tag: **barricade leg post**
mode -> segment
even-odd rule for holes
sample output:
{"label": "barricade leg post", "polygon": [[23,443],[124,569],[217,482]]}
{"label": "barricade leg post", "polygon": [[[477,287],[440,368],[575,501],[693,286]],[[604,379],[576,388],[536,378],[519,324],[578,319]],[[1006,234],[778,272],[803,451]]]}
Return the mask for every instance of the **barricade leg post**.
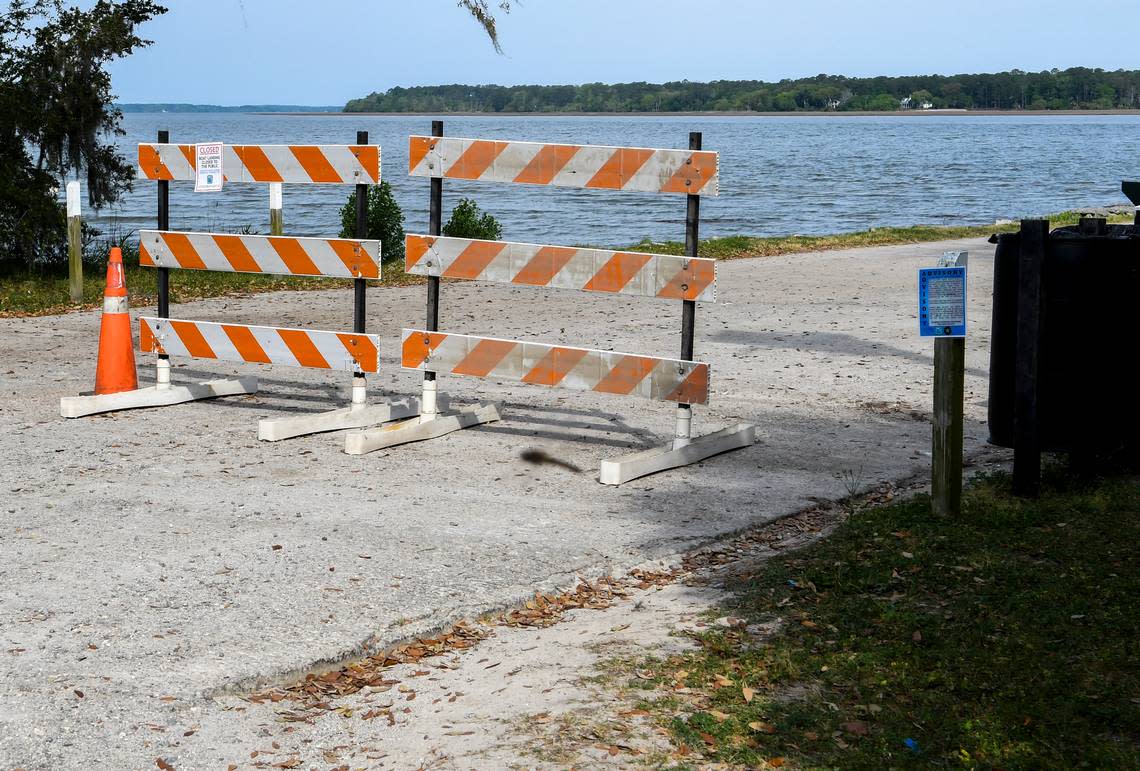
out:
{"label": "barricade leg post", "polygon": [[[449,407],[447,397],[438,393],[438,385],[435,371],[425,371],[423,376],[422,397],[419,417],[370,430],[350,433],[346,436],[345,453],[358,455],[397,445],[437,438],[461,429],[499,420],[498,408],[492,404],[483,404],[454,412],[441,412]],[[442,178],[432,178],[430,182],[429,213],[429,233],[438,236],[442,231]],[[426,330],[438,331],[440,281],[438,277],[430,276],[427,285]],[[443,137],[443,122],[435,119],[432,123],[432,137]]]}
{"label": "barricade leg post", "polygon": [[[368,427],[415,416],[419,411],[419,404],[413,397],[395,402],[373,405],[367,404],[367,382],[364,372],[355,371],[352,379],[350,403],[348,407],[316,414],[280,419],[258,421],[258,439],[264,441],[275,441],[318,433]],[[366,333],[366,278],[354,278],[353,293],[353,332],[359,334]],[[355,189],[355,236],[359,239],[368,239],[368,184],[356,184]],[[360,147],[369,143],[368,131],[357,131],[356,142]]]}
{"label": "barricade leg post", "polygon": [[[692,439],[692,406],[681,402],[677,407],[675,434],[671,446],[652,449],[620,458],[602,461],[599,476],[600,483],[615,485],[660,471],[691,464],[724,452],[749,446],[755,442],[755,427],[745,423],[696,439]],[[693,259],[698,258],[700,209],[700,195],[688,194],[686,200],[685,255]],[[681,359],[688,362],[694,360],[694,348],[696,301],[682,300],[682,326]],[[702,132],[690,132],[689,150],[702,150]]]}

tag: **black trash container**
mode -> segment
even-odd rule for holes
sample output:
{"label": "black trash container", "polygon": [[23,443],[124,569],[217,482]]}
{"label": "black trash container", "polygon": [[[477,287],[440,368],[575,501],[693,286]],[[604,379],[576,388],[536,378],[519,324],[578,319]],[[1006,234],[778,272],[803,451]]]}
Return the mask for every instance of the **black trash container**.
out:
{"label": "black trash container", "polygon": [[[1092,226],[1055,229],[1048,238],[1042,278],[1043,310],[1040,325],[1041,343],[1039,363],[1038,426],[1041,450],[1060,452],[1095,453],[1136,450],[1140,418],[1140,304],[1140,234],[1135,226],[1103,226],[1103,221]],[[999,234],[995,256],[989,404],[990,443],[1006,447],[1013,447],[1020,234]]]}

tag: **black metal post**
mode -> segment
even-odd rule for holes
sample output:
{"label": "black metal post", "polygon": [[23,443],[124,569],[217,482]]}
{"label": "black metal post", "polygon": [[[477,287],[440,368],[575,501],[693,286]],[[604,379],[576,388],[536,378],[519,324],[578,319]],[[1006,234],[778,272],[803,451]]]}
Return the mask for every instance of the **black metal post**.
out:
{"label": "black metal post", "polygon": [[[442,178],[433,176],[430,180],[429,222],[429,235],[436,236],[441,235],[442,223]],[[440,279],[436,276],[428,276],[426,330],[431,331],[437,331],[439,320],[439,299]],[[444,135],[442,120],[433,120],[431,133],[432,137],[440,137]],[[436,379],[435,372],[425,370],[424,377],[425,381],[432,381]]]}
{"label": "black metal post", "polygon": [[1022,220],[1020,227],[1020,251],[1019,255],[1015,377],[1013,490],[1016,495],[1035,497],[1039,494],[1041,465],[1038,414],[1038,376],[1041,336],[1041,322],[1043,302],[1043,273],[1049,233],[1049,220]]}
{"label": "black metal post", "polygon": [[[366,239],[368,235],[368,202],[369,184],[358,184],[355,188],[355,201],[356,217],[355,234],[358,239]],[[366,330],[366,280],[362,278],[355,278],[354,283],[354,311],[353,332],[363,334]],[[357,131],[356,140],[357,145],[367,145],[369,140],[368,131]]]}
{"label": "black metal post", "polygon": [[[157,315],[161,318],[169,318],[169,268],[161,267],[157,269]],[[157,226],[160,231],[169,231],[169,180],[159,180],[157,187]],[[157,134],[157,141],[161,144],[169,144],[169,131],[160,129]]]}
{"label": "black metal post", "polygon": [[[687,257],[694,258],[698,257],[700,206],[700,196],[691,194],[687,196],[687,207],[685,229],[685,253]],[[696,302],[692,300],[682,300],[682,315],[681,360],[692,361],[694,356],[694,343]],[[702,149],[702,132],[690,132],[688,149],[696,151]],[[687,404],[678,404],[681,410],[691,410],[691,406]]]}

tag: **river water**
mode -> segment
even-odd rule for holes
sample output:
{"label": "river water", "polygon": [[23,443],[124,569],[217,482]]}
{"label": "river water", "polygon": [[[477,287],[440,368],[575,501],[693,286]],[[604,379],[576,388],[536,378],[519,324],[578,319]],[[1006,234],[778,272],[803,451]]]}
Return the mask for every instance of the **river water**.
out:
{"label": "river water", "polygon": [[[705,148],[720,151],[721,196],[702,199],[702,236],[824,234],[886,226],[974,224],[1120,202],[1120,179],[1140,176],[1140,116],[987,116],[944,115],[915,117],[503,116],[447,117],[444,130],[450,136],[650,147],[687,147],[689,130],[703,131]],[[683,238],[685,207],[683,196],[583,190],[445,180],[445,217],[460,197],[473,197],[504,224],[504,239],[557,244],[626,245],[647,237],[657,240]],[[174,142],[220,141],[237,144],[353,144],[357,130],[368,130],[371,142],[382,146],[382,177],[391,183],[410,232],[426,232],[429,180],[407,176],[407,136],[431,133],[429,116],[201,114],[127,114],[120,146],[133,159],[137,142],[154,141],[157,129],[168,129]],[[268,232],[267,186],[229,184],[222,193],[194,193],[192,182],[171,185],[171,228],[179,230]],[[285,185],[284,204],[287,235],[336,236],[339,230],[339,210],[352,188],[320,185]],[[155,183],[140,179],[124,201],[95,218],[100,229],[122,233],[155,224]]]}

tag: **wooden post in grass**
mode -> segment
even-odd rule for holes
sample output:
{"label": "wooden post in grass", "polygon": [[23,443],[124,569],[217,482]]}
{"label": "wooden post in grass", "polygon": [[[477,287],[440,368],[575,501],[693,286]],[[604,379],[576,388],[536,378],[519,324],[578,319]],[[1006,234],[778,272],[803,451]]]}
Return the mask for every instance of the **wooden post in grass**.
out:
{"label": "wooden post in grass", "polygon": [[957,517],[961,510],[963,463],[963,438],[965,338],[940,337],[935,340],[932,455],[932,489],[933,511],[936,516]]}
{"label": "wooden post in grass", "polygon": [[934,269],[920,271],[920,327],[924,335],[934,336],[934,378],[932,434],[932,508],[935,515],[943,517],[958,517],[961,512],[963,473],[964,389],[966,314],[966,272],[968,264],[968,251],[945,252]]}
{"label": "wooden post in grass", "polygon": [[1049,220],[1031,219],[1020,221],[1020,249],[1018,267],[1018,286],[1015,373],[1013,491],[1018,496],[1037,497],[1040,485],[1041,461],[1038,414],[1038,375],[1041,340],[1041,321],[1043,301],[1043,272],[1049,232]]}
{"label": "wooden post in grass", "polygon": [[269,183],[270,211],[270,235],[277,236],[283,235],[284,231],[284,227],[282,197],[282,183],[277,182],[273,183]]}
{"label": "wooden post in grass", "polygon": [[81,223],[80,184],[77,180],[66,184],[66,203],[69,277],[69,295],[72,303],[80,303],[83,299],[82,232]]}

